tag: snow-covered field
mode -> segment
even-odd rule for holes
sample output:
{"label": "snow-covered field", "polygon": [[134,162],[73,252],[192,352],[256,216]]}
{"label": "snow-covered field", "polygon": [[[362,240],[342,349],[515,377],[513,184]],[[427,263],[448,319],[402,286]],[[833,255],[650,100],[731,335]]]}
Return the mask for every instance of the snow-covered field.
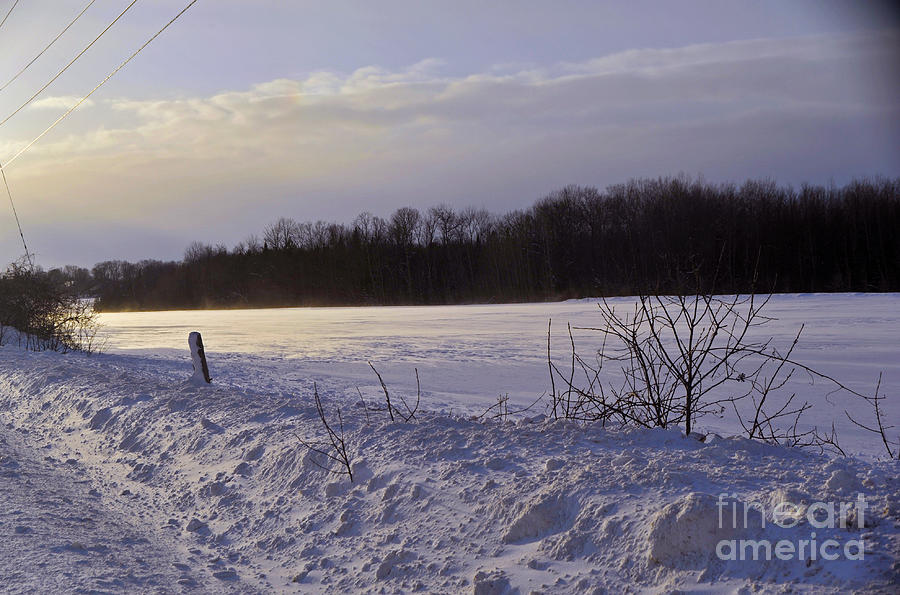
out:
{"label": "snow-covered field", "polygon": [[[864,456],[841,459],[727,437],[735,425],[727,419],[704,421],[708,440],[685,438],[676,430],[619,431],[546,420],[538,408],[506,424],[469,419],[507,392],[513,402],[528,404],[549,388],[545,359],[547,319],[553,317],[558,358],[566,358],[565,323],[586,327],[596,323],[595,301],[552,304],[106,314],[107,354],[95,356],[26,353],[11,344],[0,348],[0,578],[10,591],[384,592],[573,593],[647,591],[896,592],[900,571],[900,481],[897,462],[878,460],[873,440],[842,426],[842,443]],[[776,296],[767,313],[779,319],[764,331],[787,345],[802,322],[808,326],[795,357],[866,393],[883,370],[885,393],[896,396],[900,372],[900,296],[896,295]],[[298,440],[320,433],[312,397],[315,382],[329,413],[340,404],[353,459],[354,481],[322,470]],[[423,386],[423,411],[411,422],[391,422],[383,409],[367,412],[359,404],[358,388],[370,404],[378,404],[380,388],[366,361],[378,366],[394,394],[414,394],[416,367]],[[815,402],[814,424],[840,415],[846,405],[825,385],[796,385],[803,398]],[[191,383],[187,333],[202,331],[214,382],[210,387]],[[844,506],[847,527],[812,514],[817,502]],[[723,560],[732,539],[739,550],[749,538],[763,559]],[[778,558],[763,551],[781,541],[797,549]],[[582,330],[575,339],[587,351],[597,338]],[[889,400],[888,422],[900,421],[897,403]],[[776,520],[781,501],[798,505]]]}
{"label": "snow-covered field", "polygon": [[[294,394],[304,381],[314,380],[337,391],[349,391],[354,397],[358,386],[367,397],[377,398],[381,387],[366,362],[372,361],[391,388],[415,394],[415,368],[419,371],[424,405],[431,410],[477,414],[496,402],[498,395],[509,395],[510,402],[525,407],[550,389],[546,353],[548,320],[553,320],[553,357],[562,366],[568,365],[570,349],[566,326],[589,327],[598,325],[597,299],[553,303],[422,307],[321,308],[103,314],[107,353],[142,356],[134,365],[144,366],[146,357],[164,360],[148,367],[178,370],[185,366],[189,331],[201,331],[216,383],[272,393]],[[788,347],[802,324],[806,325],[794,355],[796,360],[829,374],[862,394],[872,394],[880,372],[884,372],[882,390],[899,396],[885,402],[890,419],[900,420],[900,294],[804,294],[773,296],[764,313],[776,320],[756,330],[758,336],[773,337],[775,346]],[[860,407],[860,399],[832,393],[834,386],[798,373],[786,388],[816,406],[804,416],[806,424],[828,427],[834,419],[847,452],[879,453],[880,443],[847,421],[842,411]],[[586,356],[603,342],[597,332],[574,330],[578,351]],[[702,420],[701,428],[722,433],[739,432],[739,425],[727,418]],[[630,297],[609,300],[623,310],[634,304]]]}

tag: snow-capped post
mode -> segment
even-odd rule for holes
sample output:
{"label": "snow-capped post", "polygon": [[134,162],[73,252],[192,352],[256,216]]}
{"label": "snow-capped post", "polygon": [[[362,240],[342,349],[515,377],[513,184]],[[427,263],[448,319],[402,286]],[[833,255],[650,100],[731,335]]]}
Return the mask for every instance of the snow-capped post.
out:
{"label": "snow-capped post", "polygon": [[189,344],[191,352],[193,367],[194,370],[193,379],[197,380],[201,380],[211,384],[211,380],[201,336],[199,332],[191,332],[189,336]]}

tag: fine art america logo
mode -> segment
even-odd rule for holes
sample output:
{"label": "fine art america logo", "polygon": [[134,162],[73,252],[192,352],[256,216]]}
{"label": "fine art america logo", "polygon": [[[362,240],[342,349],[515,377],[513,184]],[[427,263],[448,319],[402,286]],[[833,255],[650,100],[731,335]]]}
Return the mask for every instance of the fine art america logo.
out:
{"label": "fine art america logo", "polygon": [[[855,502],[815,502],[807,506],[784,501],[768,509],[760,502],[741,502],[726,494],[720,494],[717,502],[718,514],[718,527],[720,531],[765,529],[768,518],[773,525],[782,529],[793,529],[805,521],[809,526],[809,532],[792,539],[722,539],[716,545],[716,555],[721,560],[783,560],[832,561],[843,557],[848,560],[863,560],[865,547],[861,539],[836,540],[834,529],[838,528],[846,530],[861,529],[865,527],[865,515],[868,505],[863,494],[859,494]],[[817,537],[816,530],[834,534],[827,538]]]}

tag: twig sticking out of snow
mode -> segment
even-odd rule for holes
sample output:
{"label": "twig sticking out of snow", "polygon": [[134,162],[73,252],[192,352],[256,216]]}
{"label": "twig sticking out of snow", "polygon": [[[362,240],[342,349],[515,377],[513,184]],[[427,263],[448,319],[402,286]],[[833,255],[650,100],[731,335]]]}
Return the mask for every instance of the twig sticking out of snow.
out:
{"label": "twig sticking out of snow", "polygon": [[895,426],[885,426],[884,424],[882,411],[879,403],[887,398],[883,395],[879,395],[883,373],[879,373],[879,375],[874,394],[874,396],[862,396],[873,407],[875,416],[875,427],[868,426],[861,423],[854,419],[845,409],[845,414],[852,423],[863,429],[876,434],[881,438],[884,447],[887,454],[890,459],[900,459],[900,440],[892,442],[888,439],[887,432]]}
{"label": "twig sticking out of snow", "polygon": [[358,386],[356,388],[358,394],[366,416],[366,420],[367,426],[370,422],[369,410],[367,405]]}
{"label": "twig sticking out of snow", "polygon": [[395,412],[407,423],[414,419],[419,407],[421,396],[420,382],[417,368],[415,368],[415,373],[417,384],[417,391],[415,405],[410,407],[405,398],[400,394],[400,400],[407,412],[405,416],[400,409],[392,406],[390,395],[386,385],[381,375],[370,361],[368,364],[374,372],[378,378],[385,396],[387,407],[391,421],[395,421]]}
{"label": "twig sticking out of snow", "polygon": [[480,421],[486,418],[491,419],[497,419],[503,422],[507,421],[511,415],[521,414],[529,411],[546,397],[547,393],[543,393],[536,398],[531,404],[526,407],[518,409],[510,409],[508,404],[509,398],[508,394],[498,396],[498,400],[479,415],[476,419]]}
{"label": "twig sticking out of snow", "polygon": [[340,407],[337,408],[338,430],[333,429],[325,414],[321,399],[318,393],[316,384],[314,384],[314,397],[318,415],[327,435],[328,441],[309,442],[295,434],[301,444],[311,451],[321,455],[338,464],[339,468],[335,469],[320,463],[311,457],[310,460],[318,467],[328,472],[341,475],[346,474],[352,483],[353,477],[351,463],[352,457],[348,449],[344,434],[344,429]]}
{"label": "twig sticking out of snow", "polygon": [[407,418],[407,422],[415,418],[415,413],[417,412],[420,402],[421,394],[420,381],[417,368],[414,368],[416,377],[417,387],[416,402],[414,408],[410,409],[405,400],[401,397],[402,402],[403,401],[404,405],[409,413],[409,417]]}
{"label": "twig sticking out of snow", "polygon": [[378,378],[382,387],[385,396],[387,407],[388,412],[392,421],[396,421],[395,420],[393,412],[394,410],[391,403],[390,398],[389,392],[387,388],[385,383],[380,374],[374,366],[370,361],[368,364],[374,372]]}

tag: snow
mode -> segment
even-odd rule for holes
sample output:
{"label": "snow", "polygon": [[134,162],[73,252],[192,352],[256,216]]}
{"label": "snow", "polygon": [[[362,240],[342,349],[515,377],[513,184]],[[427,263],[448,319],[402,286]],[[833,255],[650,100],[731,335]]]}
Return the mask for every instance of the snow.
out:
{"label": "snow", "polygon": [[109,498],[92,488],[88,473],[76,458],[60,459],[29,449],[27,442],[9,428],[0,428],[0,528],[5,546],[0,561],[0,577],[5,593],[118,591],[137,589],[149,592],[170,590],[173,586],[192,587],[210,583],[203,579],[204,569],[192,569],[179,563],[179,559],[167,545],[148,537],[143,520],[138,515],[124,514],[107,504]]}
{"label": "snow", "polygon": [[[547,420],[537,409],[504,423],[471,419],[504,392],[517,402],[531,401],[545,389],[546,318],[583,325],[591,320],[592,302],[440,308],[334,309],[104,315],[109,331],[108,355],[28,353],[11,344],[0,348],[0,573],[5,589],[29,591],[372,592],[500,593],[707,592],[895,592],[900,573],[900,479],[896,462],[880,460],[859,440],[864,457],[838,458],[763,444],[728,435],[726,419],[703,442],[673,430],[621,430]],[[883,368],[888,389],[897,370],[897,295],[779,296],[773,305],[780,320],[775,334],[790,338],[795,322],[808,322],[806,358],[851,382],[868,383]],[[339,405],[352,456],[354,480],[321,469],[322,460],[298,442],[323,436],[312,399],[314,383],[330,416]],[[730,541],[755,540],[801,544],[814,533],[818,544],[833,538],[841,555],[833,561],[806,552],[785,560],[719,559]],[[390,421],[367,360],[373,360],[395,395],[414,396],[416,366],[424,388],[422,410],[409,422]],[[203,333],[213,385],[193,383],[186,337],[194,329]],[[845,526],[817,523],[817,502],[844,505]],[[792,502],[789,527],[774,523],[781,502]],[[747,526],[721,524],[749,508]]]}
{"label": "snow", "polygon": [[[359,387],[367,398],[377,398],[381,389],[367,362],[372,361],[391,388],[408,395],[416,393],[415,367],[420,375],[424,405],[433,410],[479,415],[502,395],[510,398],[510,408],[526,407],[550,389],[546,357],[548,320],[553,320],[553,357],[565,369],[568,364],[569,342],[566,325],[571,323],[579,353],[588,355],[602,344],[598,333],[577,329],[598,324],[597,298],[552,303],[414,307],[323,308],[127,313],[104,314],[106,352],[162,359],[156,369],[177,370],[185,358],[187,333],[201,330],[212,376],[217,384],[292,394],[300,380],[316,379],[340,391]],[[797,360],[825,372],[863,394],[873,393],[880,372],[884,372],[882,393],[900,394],[900,294],[782,294],[773,296],[763,313],[775,320],[756,330],[758,337],[774,337],[774,346],[788,347],[802,324],[806,325],[794,355]],[[849,453],[875,454],[882,445],[846,419],[843,410],[859,411],[861,398],[832,393],[834,387],[798,372],[782,392],[796,392],[798,403],[807,400],[815,406],[805,414],[805,427],[829,428],[834,420],[843,446]],[[725,434],[740,431],[735,419],[708,417],[700,422],[700,430]],[[900,397],[885,401],[887,419],[900,420]],[[624,310],[633,306],[633,298],[615,298],[609,302]]]}

